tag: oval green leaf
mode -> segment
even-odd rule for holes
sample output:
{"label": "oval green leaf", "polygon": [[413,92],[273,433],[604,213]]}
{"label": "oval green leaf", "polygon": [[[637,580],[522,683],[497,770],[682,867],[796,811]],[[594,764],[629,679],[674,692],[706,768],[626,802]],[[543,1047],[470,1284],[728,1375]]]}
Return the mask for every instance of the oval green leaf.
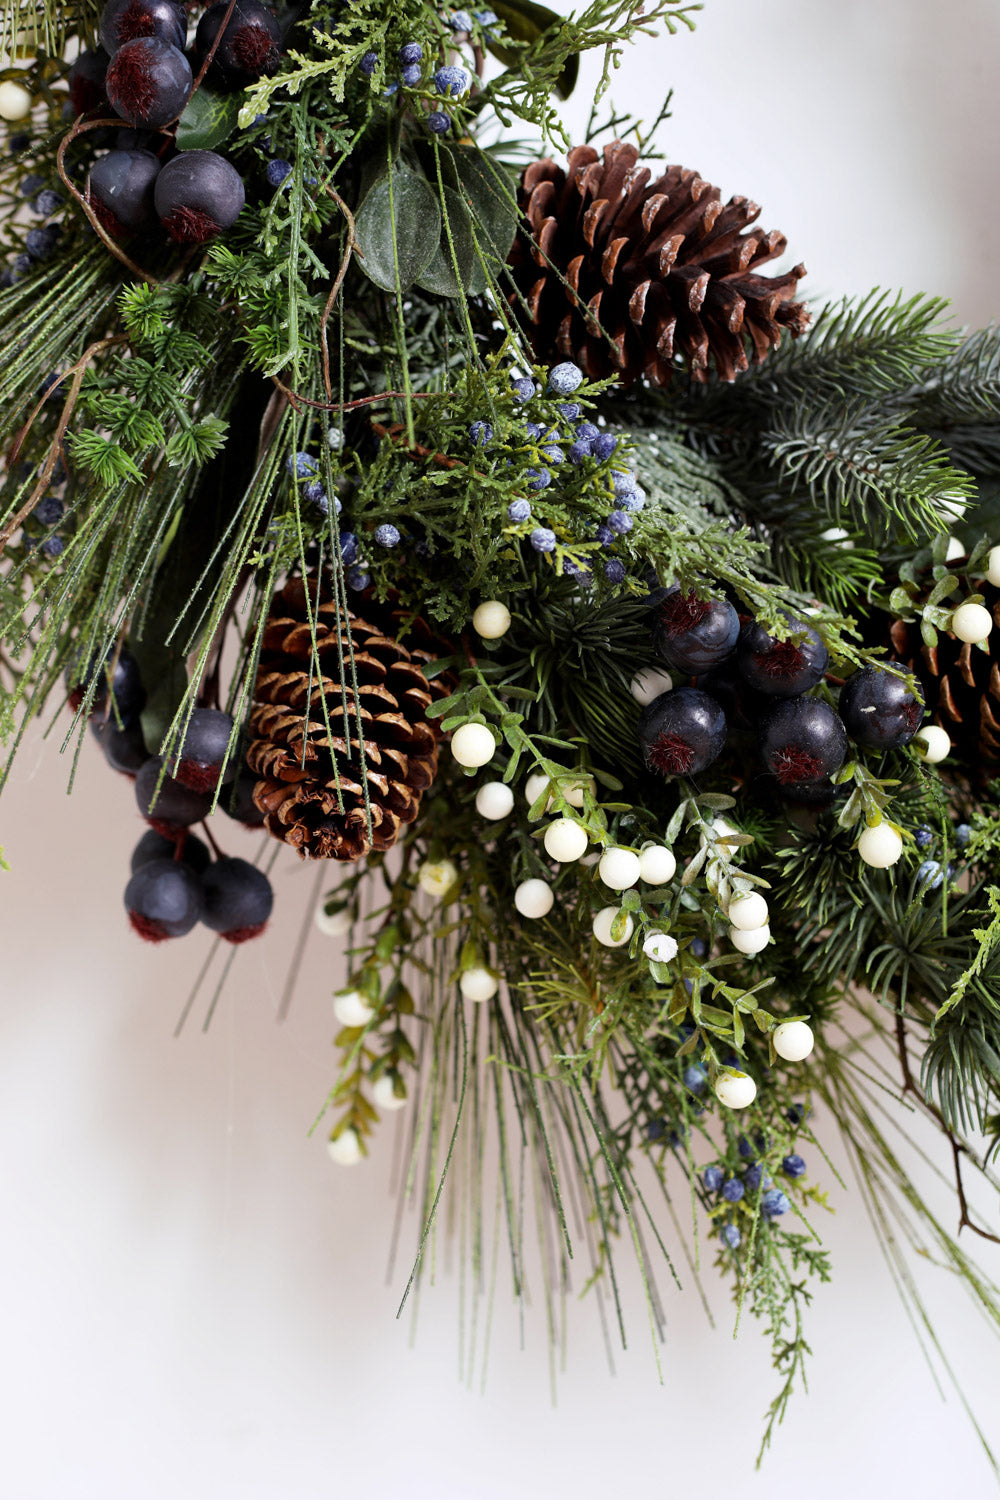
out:
{"label": "oval green leaf", "polygon": [[360,263],[367,276],[378,286],[387,291],[404,291],[420,277],[435,256],[441,237],[442,223],[437,194],[425,178],[401,162],[396,162],[391,175],[387,173],[372,186],[357,211],[355,222],[356,241],[363,257]]}
{"label": "oval green leaf", "polygon": [[179,119],[176,142],[179,150],[213,149],[225,141],[236,128],[242,98],[241,94],[220,94],[202,85],[192,96]]}

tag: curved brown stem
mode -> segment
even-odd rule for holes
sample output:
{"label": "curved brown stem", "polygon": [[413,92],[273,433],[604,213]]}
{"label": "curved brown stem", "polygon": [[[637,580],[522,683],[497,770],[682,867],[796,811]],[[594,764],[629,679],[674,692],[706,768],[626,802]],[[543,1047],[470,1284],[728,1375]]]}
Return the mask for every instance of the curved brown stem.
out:
{"label": "curved brown stem", "polygon": [[95,214],[88,199],[70,179],[65,168],[65,154],[67,147],[80,135],[96,128],[121,127],[121,119],[88,121],[85,116],[80,116],[60,142],[56,159],[58,172],[61,180],[71,195],[78,203],[95,232],[108,250],[134,275],[151,285],[159,284],[157,278],[137,265],[121,248],[107,232]]}

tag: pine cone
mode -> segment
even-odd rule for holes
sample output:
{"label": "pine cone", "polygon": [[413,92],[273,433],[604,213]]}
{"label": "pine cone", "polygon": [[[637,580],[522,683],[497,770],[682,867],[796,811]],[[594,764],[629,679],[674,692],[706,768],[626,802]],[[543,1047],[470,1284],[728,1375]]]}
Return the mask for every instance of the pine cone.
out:
{"label": "pine cone", "polygon": [[[1000,630],[991,631],[985,652],[940,631],[936,647],[925,646],[918,624],[896,619],[889,628],[889,638],[895,655],[914,673],[921,685],[928,712],[951,736],[954,760],[963,765],[972,779],[984,784],[1000,772]],[[1000,590],[977,578],[977,587],[998,626],[1000,626]]]}
{"label": "pine cone", "polygon": [[[377,625],[350,614],[341,630],[336,602],[323,593],[317,606],[314,579],[294,578],[275,597],[264,634],[251,717],[247,764],[259,778],[253,796],[269,832],[307,857],[353,860],[393,845],[403,825],[413,821],[437,770],[437,735],[425,712],[435,693],[420,667],[435,653],[422,644],[403,645]],[[308,617],[306,587],[316,618],[316,639],[321,676],[317,675]]]}
{"label": "pine cone", "polygon": [[517,292],[511,295],[512,307],[530,320],[527,332],[540,359],[573,358],[592,379],[617,374],[626,385],[643,376],[656,385],[667,384],[681,357],[696,381],[707,381],[711,357],[720,380],[731,381],[753,361],[758,364],[780,340],[782,327],[798,336],[809,322],[803,305],[790,300],[806,268],[800,264],[783,276],[763,277],[755,269],[783,253],[787,242],[780,233],[748,229],[761,211],[751,200],[736,196],[723,206],[720,192],[693,171],[672,165],[653,183],[650,168],[637,166],[637,147],[616,141],[604,148],[603,163],[592,146],[578,146],[569,153],[567,173],[549,158],[529,164],[523,175],[518,199],[525,218],[509,257]]}

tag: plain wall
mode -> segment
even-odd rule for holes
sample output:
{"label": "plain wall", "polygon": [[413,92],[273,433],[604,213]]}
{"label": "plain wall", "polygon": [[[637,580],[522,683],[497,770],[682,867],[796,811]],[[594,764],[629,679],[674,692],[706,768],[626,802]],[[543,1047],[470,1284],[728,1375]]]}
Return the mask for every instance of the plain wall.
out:
{"label": "plain wall", "polygon": [[[663,1386],[658,1382],[635,1277],[625,1277],[632,1345],[610,1377],[592,1304],[571,1307],[568,1364],[552,1406],[542,1310],[529,1314],[524,1342],[502,1277],[485,1396],[458,1382],[457,1276],[444,1264],[420,1303],[418,1330],[394,1317],[409,1261],[385,1278],[395,1203],[389,1189],[394,1124],[387,1124],[367,1165],[338,1170],[309,1129],[334,1075],[330,994],[338,978],[335,944],[312,934],[289,1021],[275,1024],[284,973],[315,876],[290,856],[277,866],[278,915],[267,941],[239,954],[207,1035],[201,1030],[208,990],[179,1041],[172,1030],[209,945],[199,936],[153,951],[127,932],[119,897],[139,827],[128,785],[85,754],[70,799],[56,732],[46,745],[33,733],[0,805],[0,837],[14,872],[0,877],[3,972],[0,1012],[0,1276],[5,1292],[0,1338],[0,1493],[15,1500],[203,1496],[218,1500],[517,1496],[714,1493],[782,1497],[991,1492],[989,1471],[957,1399],[942,1400],[922,1359],[856,1195],[834,1191],[828,1234],[836,1280],[818,1291],[808,1331],[814,1349],[808,1398],[797,1397],[762,1474],[752,1470],[762,1414],[775,1389],[766,1347],[749,1322],[734,1344],[728,1289],[706,1279],[719,1326],[712,1330],[697,1299],[668,1292]],[[873,284],[951,295],[959,318],[982,323],[994,317],[1000,8],[986,1],[709,0],[696,35],[640,43],[615,79],[611,99],[655,107],[666,86],[675,87],[674,116],[661,135],[669,158],[763,204],[762,223],[783,229],[816,294],[867,291]],[[996,1346],[958,1287],[929,1268],[922,1281],[956,1369],[996,1444]],[[579,132],[596,71],[590,60],[566,117]],[[951,1194],[921,1169],[942,1215],[957,1222]],[[982,1265],[1000,1273],[997,1247],[981,1246]],[[226,846],[245,853],[251,838],[234,832]]]}

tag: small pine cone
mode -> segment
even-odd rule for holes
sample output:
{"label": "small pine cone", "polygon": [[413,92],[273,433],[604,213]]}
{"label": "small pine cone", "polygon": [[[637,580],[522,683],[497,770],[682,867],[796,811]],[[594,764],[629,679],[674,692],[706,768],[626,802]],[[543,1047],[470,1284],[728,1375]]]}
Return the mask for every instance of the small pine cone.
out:
{"label": "small pine cone", "polygon": [[[338,614],[336,602],[323,593],[316,602],[315,580],[294,578],[275,597],[265,629],[250,721],[249,768],[259,777],[253,797],[270,833],[294,847],[302,857],[356,860],[374,850],[387,850],[418,811],[422,795],[435,778],[438,757],[436,729],[424,714],[436,693],[420,668],[434,653],[422,639],[408,648],[377,625],[355,616]],[[313,654],[308,605],[315,614],[318,672]]]}
{"label": "small pine cone", "polygon": [[617,375],[625,385],[643,377],[658,386],[666,385],[681,359],[695,381],[707,381],[711,359],[719,379],[730,382],[779,343],[783,327],[797,337],[810,320],[803,304],[792,301],[804,265],[774,278],[757,274],[757,268],[783,253],[787,242],[782,234],[749,227],[761,210],[743,196],[722,204],[720,191],[691,170],[671,165],[652,183],[650,167],[639,167],[637,147],[617,141],[604,148],[603,161],[591,146],[578,146],[569,153],[567,172],[547,158],[530,164],[523,174],[519,197],[524,220],[509,258],[516,289],[511,305],[527,322],[527,333],[540,360],[574,359],[591,379]]}
{"label": "small pine cone", "polygon": [[977,579],[977,586],[997,626],[986,640],[986,652],[939,630],[937,646],[929,647],[922,640],[919,624],[896,619],[889,628],[889,637],[895,656],[906,664],[921,684],[928,713],[951,737],[953,760],[963,765],[972,780],[984,784],[1000,774],[1000,590]]}

